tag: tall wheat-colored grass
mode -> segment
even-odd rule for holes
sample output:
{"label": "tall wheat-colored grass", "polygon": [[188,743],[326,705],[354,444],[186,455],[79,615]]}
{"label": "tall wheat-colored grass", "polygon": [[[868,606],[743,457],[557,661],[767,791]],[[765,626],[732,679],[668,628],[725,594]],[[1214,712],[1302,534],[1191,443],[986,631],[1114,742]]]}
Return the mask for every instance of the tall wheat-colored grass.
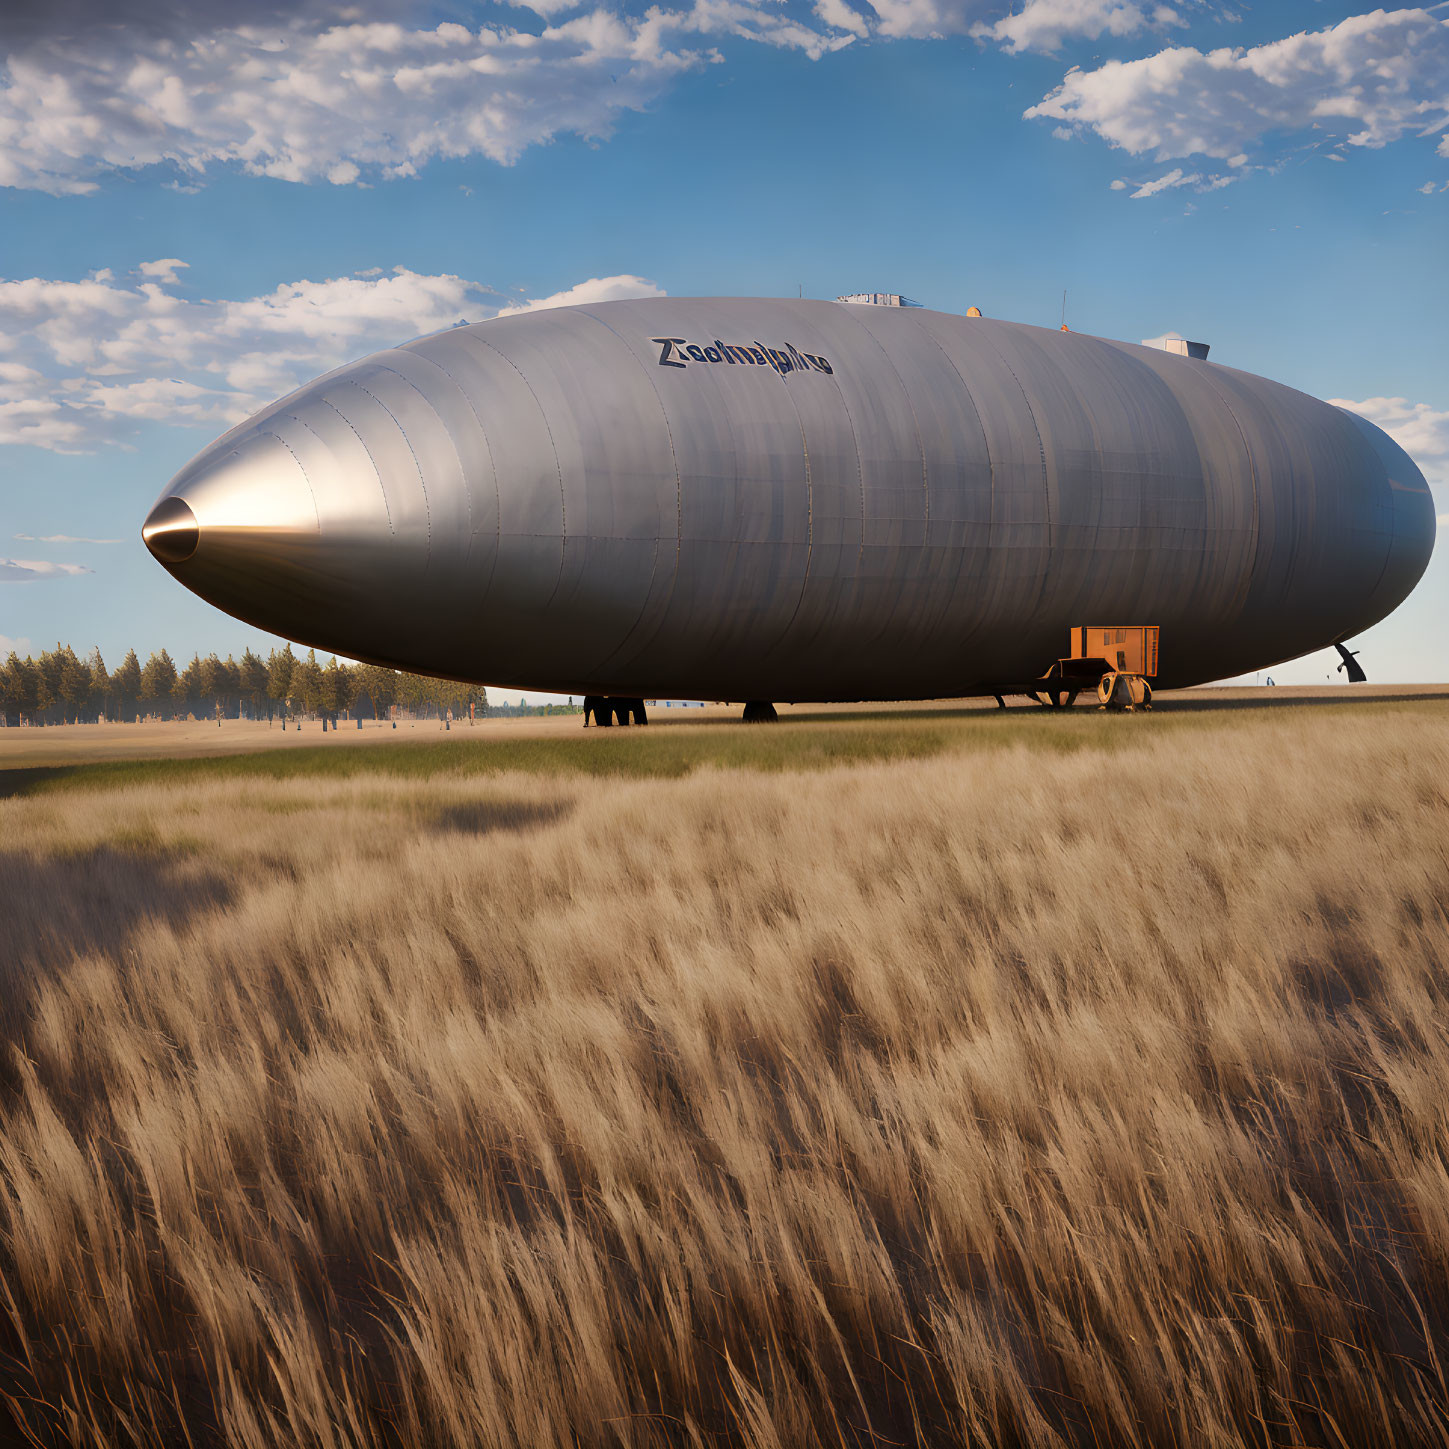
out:
{"label": "tall wheat-colored grass", "polygon": [[1449,736],[1434,712],[1295,713],[1138,738],[1109,752],[1004,749],[784,775],[710,769],[661,781],[554,776],[218,778],[76,790],[0,802],[4,1049],[0,1065],[0,1393],[17,1425],[44,1444],[609,1446],[1442,1444],[1449,1435]]}

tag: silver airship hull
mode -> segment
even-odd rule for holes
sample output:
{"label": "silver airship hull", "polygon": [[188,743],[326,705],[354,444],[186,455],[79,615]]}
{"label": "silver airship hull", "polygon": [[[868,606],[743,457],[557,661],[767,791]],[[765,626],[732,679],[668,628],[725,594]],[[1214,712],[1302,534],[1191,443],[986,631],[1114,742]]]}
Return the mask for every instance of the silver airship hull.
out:
{"label": "silver airship hull", "polygon": [[921,310],[777,300],[651,299],[542,311],[455,328],[346,366],[265,409],[209,447],[172,480],[147,525],[148,544],[181,582],[224,611],[302,644],[420,673],[562,693],[803,701],[953,697],[1034,678],[1065,651],[1069,628],[1084,623],[1150,623],[1161,627],[1160,684],[1181,686],[1255,670],[1349,638],[1390,613],[1419,581],[1434,544],[1435,514],[1424,477],[1399,447],[1369,423],[1282,385],[1215,364],[1088,336]]}

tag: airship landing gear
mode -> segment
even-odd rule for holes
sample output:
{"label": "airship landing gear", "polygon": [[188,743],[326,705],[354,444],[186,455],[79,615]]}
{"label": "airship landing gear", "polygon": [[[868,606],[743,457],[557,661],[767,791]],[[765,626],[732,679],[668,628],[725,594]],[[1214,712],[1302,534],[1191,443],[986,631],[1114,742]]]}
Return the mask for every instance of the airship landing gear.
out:
{"label": "airship landing gear", "polygon": [[1039,704],[1052,709],[1060,709],[1071,708],[1078,695],[1078,691],[1074,689],[1066,690],[1052,689],[1045,691],[1038,691],[1034,696]]}
{"label": "airship landing gear", "polygon": [[778,715],[773,703],[769,702],[752,701],[745,704],[742,722],[749,723],[777,722]]}
{"label": "airship landing gear", "polygon": [[612,727],[616,720],[621,727],[633,724],[648,725],[647,712],[642,698],[616,698],[585,695],[583,703],[583,722],[585,727],[589,726],[591,717],[596,726]]}

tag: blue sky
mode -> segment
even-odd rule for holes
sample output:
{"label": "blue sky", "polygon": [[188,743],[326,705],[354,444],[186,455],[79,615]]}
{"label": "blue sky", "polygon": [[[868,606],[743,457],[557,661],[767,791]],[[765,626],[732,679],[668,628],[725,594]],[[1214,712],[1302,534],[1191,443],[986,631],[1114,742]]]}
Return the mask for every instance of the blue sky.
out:
{"label": "blue sky", "polygon": [[[1073,329],[1136,341],[1174,331],[1211,342],[1215,359],[1357,407],[1399,437],[1435,485],[1441,517],[1449,513],[1449,9],[1372,11],[1325,3],[1155,5],[1148,0],[882,0],[876,5],[697,0],[647,9],[538,0],[536,6],[275,4],[275,0],[12,0],[0,25],[0,649],[99,644],[109,661],[126,648],[224,652],[273,642],[192,598],[144,553],[138,523],[171,474],[232,421],[326,368],[441,325],[531,303],[647,293],[826,296],[896,289],[935,307],[1056,326],[1064,287]],[[1449,679],[1449,566],[1442,548],[1415,597],[1361,642],[1372,679]],[[1274,672],[1281,681],[1323,679],[1336,661],[1318,655]]]}

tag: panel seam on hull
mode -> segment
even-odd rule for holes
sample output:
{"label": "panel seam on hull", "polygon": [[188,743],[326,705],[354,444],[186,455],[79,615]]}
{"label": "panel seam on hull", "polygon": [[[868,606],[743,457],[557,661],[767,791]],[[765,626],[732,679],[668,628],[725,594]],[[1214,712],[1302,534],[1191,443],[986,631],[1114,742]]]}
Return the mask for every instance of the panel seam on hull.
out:
{"label": "panel seam on hull", "polygon": [[[488,453],[489,466],[493,481],[495,494],[495,545],[488,575],[480,597],[485,603],[497,568],[498,555],[501,547],[501,493],[492,443],[470,395],[449,370],[434,358],[419,352],[412,352],[411,355],[435,368],[446,377],[464,399],[475,418]],[[469,507],[471,520],[472,514],[471,489]]]}
{"label": "panel seam on hull", "polygon": [[[936,348],[960,384],[963,395],[969,403],[981,437],[982,450],[987,462],[988,502],[987,540],[989,548],[991,520],[995,515],[996,502],[995,475],[986,428],[979,407],[963,374],[953,358],[924,320],[912,318],[912,323],[920,334],[924,334]],[[962,652],[975,637],[983,632],[986,624],[978,619],[977,623],[955,642]],[[952,596],[960,581],[960,560],[954,582]]]}
{"label": "panel seam on hull", "polygon": [[[923,501],[923,549],[925,536],[929,533],[930,515],[930,500],[927,459],[918,416],[904,379],[887,349],[867,324],[863,315],[867,309],[853,309],[848,306],[845,310],[848,320],[863,331],[870,339],[895,378],[912,419],[912,429],[920,459]],[[857,462],[861,480],[861,493],[862,535],[859,559],[863,562],[864,548],[865,494],[863,475],[863,461],[860,456],[858,436],[856,434]],[[886,632],[889,623],[882,623],[869,642],[874,643]],[[848,404],[845,404],[847,417],[851,416]],[[852,431],[855,435],[854,421],[851,417]],[[858,577],[861,569],[858,562]]]}
{"label": "panel seam on hull", "polygon": [[[774,641],[762,650],[760,657],[762,663],[784,644],[798,619],[809,583],[813,561],[813,474],[807,437],[799,409],[790,393],[785,375],[777,371],[775,384],[784,389],[800,432],[806,491],[807,519],[806,562],[799,591],[791,615]],[[760,345],[756,339],[754,346]]]}
{"label": "panel seam on hull", "polygon": [[1252,556],[1245,573],[1243,584],[1235,601],[1236,609],[1234,617],[1240,617],[1251,595],[1261,543],[1261,513],[1256,462],[1251,445],[1242,424],[1227,397],[1215,384],[1210,373],[1204,372],[1204,383],[1218,399],[1233,421],[1243,445],[1244,455],[1247,460],[1252,491]]}
{"label": "panel seam on hull", "polygon": [[[626,354],[634,360],[659,405],[669,443],[675,478],[676,523],[674,560],[666,603],[673,595],[678,579],[682,525],[682,482],[680,469],[667,409],[649,370],[637,357],[619,333],[587,308],[580,308],[581,313],[600,325],[623,346]],[[637,631],[648,607],[650,590],[646,590],[638,614],[622,640],[597,664],[591,667],[592,672],[601,673],[625,650]],[[654,557],[656,565],[658,557],[658,538],[656,535]]]}
{"label": "panel seam on hull", "polygon": [[[855,579],[859,587],[864,556],[865,519],[866,515],[864,474],[860,448],[859,433],[847,399],[838,377],[832,373],[831,380],[835,387],[852,436],[852,447],[855,457],[857,469],[858,504],[858,521],[859,533]],[[875,342],[874,337],[854,318],[847,314],[847,320],[854,322]]]}
{"label": "panel seam on hull", "polygon": [[560,554],[559,573],[550,596],[541,607],[546,609],[553,603],[563,582],[568,540],[566,497],[557,445],[547,413],[528,379],[519,366],[503,352],[485,339],[474,336],[467,339],[485,347],[506,364],[516,373],[530,394],[543,422],[554,458],[559,491],[561,513]]}
{"label": "panel seam on hull", "polygon": [[[1028,616],[1033,623],[1039,616],[1042,604],[1045,599],[1052,570],[1051,564],[1055,550],[1055,538],[1052,519],[1050,486],[1043,438],[1030,398],[1018,375],[999,348],[990,341],[989,333],[983,333],[987,343],[1020,391],[1037,440],[1042,473],[1043,495],[1047,517],[1046,565],[1043,569],[1041,584],[1033,607]],[[995,460],[991,458],[989,439],[986,451],[992,472],[993,528],[995,521]]]}
{"label": "panel seam on hull", "polygon": [[318,533],[321,534],[320,512],[317,506],[315,490],[312,485],[306,469],[293,448],[277,433],[269,430],[261,436],[270,436],[280,443],[285,447],[296,463],[308,488],[309,496],[313,501],[314,516],[317,520]]}
{"label": "panel seam on hull", "polygon": [[[467,487],[466,471],[451,429],[421,389],[396,368],[383,364],[381,369],[390,372],[416,393],[424,405],[438,422],[443,433],[447,437],[459,470],[459,477],[463,479],[468,511],[468,532],[471,540],[473,529],[473,509],[471,492]],[[424,478],[424,492],[425,506],[429,506]],[[419,474],[423,477],[421,465],[419,461]]]}
{"label": "panel seam on hull", "polygon": [[405,428],[393,412],[377,396],[355,379],[350,379],[352,385],[376,402],[396,425],[408,448],[417,471],[425,509],[425,526],[427,542],[427,557],[431,563],[431,512],[426,483],[420,461]]}
{"label": "panel seam on hull", "polygon": [[[353,433],[373,469],[384,505],[384,510],[388,520],[390,534],[396,537],[396,528],[392,518],[390,506],[377,463],[365,441],[353,423],[331,402],[325,396],[318,400],[333,411],[339,418]],[[304,421],[299,417],[291,414],[298,423]]]}

